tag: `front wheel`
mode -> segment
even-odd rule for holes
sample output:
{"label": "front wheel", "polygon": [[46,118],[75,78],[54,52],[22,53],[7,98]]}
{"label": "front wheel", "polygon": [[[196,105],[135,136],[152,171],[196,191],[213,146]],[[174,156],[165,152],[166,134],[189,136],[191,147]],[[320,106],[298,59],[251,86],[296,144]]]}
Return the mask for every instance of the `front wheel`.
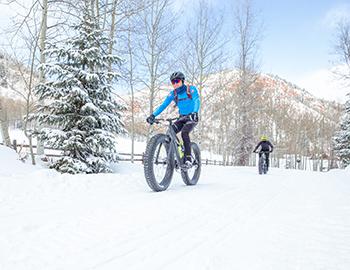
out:
{"label": "front wheel", "polygon": [[173,175],[174,169],[174,154],[170,152],[172,152],[168,138],[168,136],[164,134],[157,134],[151,138],[147,145],[144,158],[144,172],[147,183],[152,190],[157,192],[166,190],[169,186]]}
{"label": "front wheel", "polygon": [[181,170],[181,175],[183,180],[186,185],[196,185],[199,179],[201,171],[201,155],[200,150],[197,144],[195,143],[191,143],[191,153],[193,164],[191,168],[186,170]]}

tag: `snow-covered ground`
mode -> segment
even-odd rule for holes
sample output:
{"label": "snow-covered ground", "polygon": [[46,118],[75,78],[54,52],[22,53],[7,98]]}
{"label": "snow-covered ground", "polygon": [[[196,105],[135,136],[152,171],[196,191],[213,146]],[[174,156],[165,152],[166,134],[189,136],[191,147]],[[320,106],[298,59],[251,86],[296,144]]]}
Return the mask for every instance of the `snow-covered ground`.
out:
{"label": "snow-covered ground", "polygon": [[168,190],[160,193],[151,192],[144,179],[142,166],[120,163],[115,174],[85,175],[71,175],[59,174],[55,171],[24,164],[16,160],[17,156],[12,150],[0,146],[0,270],[28,269],[114,269],[245,269],[250,270],[285,269],[350,269],[350,171],[335,170],[328,173],[319,173],[291,170],[272,169],[268,175],[259,176],[254,168],[204,166],[198,186],[189,187],[184,185],[177,174]]}

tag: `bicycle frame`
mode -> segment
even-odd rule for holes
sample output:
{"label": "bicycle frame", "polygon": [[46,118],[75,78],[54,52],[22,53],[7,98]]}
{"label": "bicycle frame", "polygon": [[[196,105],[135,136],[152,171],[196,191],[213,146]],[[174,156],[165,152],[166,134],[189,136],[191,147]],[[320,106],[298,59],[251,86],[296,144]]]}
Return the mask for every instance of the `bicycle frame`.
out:
{"label": "bicycle frame", "polygon": [[[184,164],[183,160],[180,156],[179,151],[178,153],[177,146],[178,146],[177,141],[179,140],[175,132],[172,127],[173,121],[181,119],[181,116],[180,118],[176,118],[160,119],[156,119],[155,123],[159,124],[162,121],[168,121],[169,124],[166,133],[170,141],[169,142],[169,147],[171,147],[170,151],[168,152],[172,153],[172,150],[175,154],[175,158],[178,163],[180,166]],[[169,161],[171,161],[172,156],[168,156]],[[157,152],[157,158],[158,156],[159,152],[158,154]]]}
{"label": "bicycle frame", "polygon": [[266,158],[267,160],[266,153],[270,153],[270,151],[261,151],[257,153],[262,153],[261,158],[263,158],[264,162],[265,164],[266,162]]}
{"label": "bicycle frame", "polygon": [[[259,174],[263,173],[266,174],[267,170],[266,168],[266,171],[264,171],[264,167],[266,166],[267,169],[267,157],[266,154],[271,152],[269,151],[258,151],[260,152],[254,151],[257,154],[259,154],[259,159],[258,164]],[[260,155],[261,153],[261,157]]]}

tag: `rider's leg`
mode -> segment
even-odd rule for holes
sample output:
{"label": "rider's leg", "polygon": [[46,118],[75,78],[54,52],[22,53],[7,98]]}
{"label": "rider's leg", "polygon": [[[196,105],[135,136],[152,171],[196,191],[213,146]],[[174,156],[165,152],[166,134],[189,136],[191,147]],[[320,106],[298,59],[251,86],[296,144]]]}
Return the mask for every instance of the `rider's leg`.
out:
{"label": "rider's leg", "polygon": [[172,126],[173,129],[176,134],[180,132],[185,124],[186,122],[186,120],[182,119],[175,121]]}
{"label": "rider's leg", "polygon": [[269,154],[271,154],[267,152],[266,154],[265,152],[266,158],[267,171],[269,168]]}
{"label": "rider's leg", "polygon": [[189,121],[183,126],[181,134],[184,143],[185,161],[190,161],[191,163],[191,143],[189,134],[194,128],[194,127],[198,124],[192,121]]}

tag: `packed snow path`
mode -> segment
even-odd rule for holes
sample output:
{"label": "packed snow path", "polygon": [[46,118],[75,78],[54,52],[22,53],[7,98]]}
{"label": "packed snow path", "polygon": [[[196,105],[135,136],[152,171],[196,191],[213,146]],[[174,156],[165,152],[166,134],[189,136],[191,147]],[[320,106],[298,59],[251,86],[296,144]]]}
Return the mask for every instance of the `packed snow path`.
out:
{"label": "packed snow path", "polygon": [[17,171],[0,169],[0,244],[0,269],[6,270],[23,269],[114,269],[245,269],[250,270],[285,269],[350,269],[350,175],[343,171],[320,173],[273,169],[265,176],[259,176],[254,168],[204,166],[198,186],[186,187],[177,173],[168,191],[158,193],[151,192],[145,182],[141,165],[119,164],[119,173],[100,175],[62,175],[50,170],[33,168],[18,164]]}

